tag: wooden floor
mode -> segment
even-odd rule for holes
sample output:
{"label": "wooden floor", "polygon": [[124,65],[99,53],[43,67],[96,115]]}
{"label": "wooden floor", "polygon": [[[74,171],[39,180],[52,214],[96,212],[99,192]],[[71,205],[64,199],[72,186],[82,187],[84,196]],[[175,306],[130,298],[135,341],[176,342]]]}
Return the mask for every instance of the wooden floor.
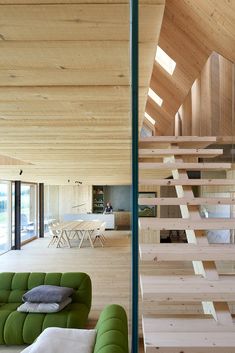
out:
{"label": "wooden floor", "polygon": [[[43,271],[48,272],[85,271],[91,276],[93,287],[93,300],[89,323],[89,327],[93,327],[101,311],[105,305],[112,303],[118,303],[124,306],[130,318],[131,288],[131,239],[129,231],[111,231],[107,233],[107,239],[104,249],[98,246],[94,249],[87,246],[80,249],[76,247],[68,248],[48,248],[49,238],[38,239],[24,246],[21,251],[12,251],[0,256],[0,271]],[[156,263],[147,262],[141,265],[141,270],[143,274],[162,275],[160,274],[178,275],[184,273],[184,275],[193,274],[192,263],[186,262]],[[177,313],[181,311],[189,313],[202,313],[201,305],[194,305],[182,303],[182,306],[167,303],[166,305],[171,312]],[[166,307],[155,304],[145,307],[145,314],[152,313],[165,313]],[[17,353],[22,351],[23,347],[6,347],[0,346],[0,353]],[[234,273],[234,268],[229,267],[223,266],[223,272]],[[143,347],[142,342],[140,340],[139,353],[143,353]],[[142,309],[140,305],[140,336],[141,334],[141,313]]]}
{"label": "wooden floor", "polygon": [[[89,327],[93,327],[102,309],[107,305],[111,303],[117,303],[124,306],[129,316],[131,285],[131,269],[130,246],[130,232],[126,231],[113,231],[107,233],[107,240],[104,248],[100,247],[97,242],[97,247],[93,249],[87,246],[80,249],[76,247],[68,248],[46,248],[49,242],[48,238],[38,239],[24,246],[21,251],[12,251],[0,256],[0,266],[1,272],[8,271],[15,271],[19,272],[26,271],[58,272],[75,271],[82,271],[88,273],[92,279],[93,291],[92,307],[90,315]],[[22,347],[0,347],[0,353],[20,352]]]}

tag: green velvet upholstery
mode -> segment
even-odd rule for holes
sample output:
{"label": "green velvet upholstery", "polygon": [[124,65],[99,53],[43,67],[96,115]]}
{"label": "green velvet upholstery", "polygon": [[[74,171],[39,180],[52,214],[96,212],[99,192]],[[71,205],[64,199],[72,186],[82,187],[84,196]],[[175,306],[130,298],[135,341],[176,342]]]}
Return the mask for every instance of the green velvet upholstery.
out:
{"label": "green velvet upholstery", "polygon": [[102,312],[96,325],[97,333],[96,343],[94,349],[94,353],[129,353],[128,342],[128,329],[126,312],[121,306],[117,305],[110,305],[105,308]]}
{"label": "green velvet upholstery", "polygon": [[[91,301],[92,293],[90,277],[86,274],[77,272],[61,273],[12,273],[0,273],[0,344],[14,345],[31,344],[44,329],[48,327],[80,328],[84,328],[86,324],[91,306]],[[74,288],[75,292],[72,297],[72,303],[58,313],[43,314],[39,313],[23,313],[16,310],[18,306],[22,304],[22,295],[30,289],[43,284],[70,287]]]}

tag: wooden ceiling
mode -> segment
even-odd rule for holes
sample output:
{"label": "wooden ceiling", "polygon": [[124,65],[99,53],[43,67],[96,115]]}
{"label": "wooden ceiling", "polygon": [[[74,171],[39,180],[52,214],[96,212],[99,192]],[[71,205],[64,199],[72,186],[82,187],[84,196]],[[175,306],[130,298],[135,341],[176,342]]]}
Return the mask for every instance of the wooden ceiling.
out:
{"label": "wooden ceiling", "polygon": [[155,61],[150,86],[163,100],[161,108],[149,97],[146,106],[146,111],[150,116],[156,120],[157,134],[170,135],[173,133],[174,116],[184,101],[195,80],[199,75],[208,58],[214,50],[233,62],[235,61],[235,0],[166,0],[165,11],[159,41],[159,46],[176,62],[176,66],[173,76],[169,74]]}
{"label": "wooden ceiling", "polygon": [[[131,179],[131,144],[129,38],[129,4],[127,0],[0,0],[0,132],[0,178],[44,182],[50,184],[61,184],[74,183],[78,180],[90,184],[129,184]],[[172,134],[174,117],[211,53],[215,51],[233,61],[235,60],[235,1],[223,0],[166,0],[166,7],[163,0],[140,0],[140,100],[139,115],[141,124],[145,109],[156,121],[158,134]],[[176,61],[176,68],[172,76],[154,61],[159,34],[159,46]],[[145,102],[150,81],[150,87],[164,100],[161,108],[150,98]],[[23,174],[19,177],[19,169],[23,169]]]}
{"label": "wooden ceiling", "polygon": [[[71,184],[78,180],[90,184],[129,184],[131,179],[131,155],[130,83],[129,32],[129,4],[127,0],[37,0],[0,0],[0,132],[0,178],[42,182],[49,184]],[[140,120],[143,115],[164,9],[164,0],[140,0]],[[19,175],[20,168],[24,172]]]}

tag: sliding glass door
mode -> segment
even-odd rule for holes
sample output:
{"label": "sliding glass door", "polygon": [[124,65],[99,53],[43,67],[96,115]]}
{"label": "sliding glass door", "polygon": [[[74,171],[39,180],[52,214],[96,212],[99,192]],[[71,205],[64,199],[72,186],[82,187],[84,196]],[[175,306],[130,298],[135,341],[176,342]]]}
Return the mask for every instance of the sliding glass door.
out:
{"label": "sliding glass door", "polygon": [[28,183],[22,183],[21,188],[21,242],[23,243],[27,241],[31,240],[38,236],[38,231],[37,208],[37,186],[36,184]]}
{"label": "sliding glass door", "polygon": [[6,181],[0,181],[0,254],[5,252],[11,249],[11,183]]}

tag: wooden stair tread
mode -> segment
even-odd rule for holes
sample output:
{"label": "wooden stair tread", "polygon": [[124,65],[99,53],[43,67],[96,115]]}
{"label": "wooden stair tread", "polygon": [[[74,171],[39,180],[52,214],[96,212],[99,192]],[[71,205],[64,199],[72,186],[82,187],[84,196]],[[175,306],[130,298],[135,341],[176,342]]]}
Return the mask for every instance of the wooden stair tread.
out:
{"label": "wooden stair tread", "polygon": [[226,277],[222,278],[222,275],[219,280],[214,280],[214,281],[206,279],[200,276],[153,276],[141,275],[140,277],[141,291],[143,300],[150,301],[154,301],[175,302],[180,301],[184,302],[193,301],[197,302],[208,301],[227,302],[235,300],[235,283],[234,278]]}
{"label": "wooden stair tread", "polygon": [[173,170],[177,169],[190,170],[199,170],[197,171],[204,170],[220,170],[231,169],[231,163],[201,163],[203,162],[195,163],[190,163],[178,162],[172,163],[168,162],[164,163],[150,163],[140,162],[139,165],[139,169],[168,169]]}
{"label": "wooden stair tread", "polygon": [[203,198],[199,197],[195,198],[188,198],[184,197],[180,198],[174,197],[175,198],[168,197],[166,198],[139,198],[138,202],[140,206],[141,205],[211,205],[222,204],[220,205],[229,204],[235,204],[235,198],[219,197]]}
{"label": "wooden stair tread", "polygon": [[235,220],[228,218],[206,218],[208,219],[202,218],[200,221],[196,220],[177,218],[151,218],[139,218],[139,226],[141,230],[185,230],[189,229],[198,230],[220,230],[235,229]]}
{"label": "wooden stair tread", "polygon": [[174,149],[176,148],[168,149],[151,149],[148,148],[144,149],[139,149],[139,157],[143,158],[154,157],[158,156],[158,157],[162,156],[177,155],[186,155],[200,157],[206,157],[206,158],[218,156],[223,154],[223,150],[221,149],[198,149],[194,148],[186,149]]}
{"label": "wooden stair tread", "polygon": [[234,332],[193,332],[187,335],[187,332],[177,333],[170,333],[166,332],[166,333],[159,335],[156,333],[151,333],[146,336],[145,343],[145,353],[209,353],[235,353],[235,341]]}
{"label": "wooden stair tread", "polygon": [[206,142],[212,143],[217,141],[217,138],[213,136],[152,136],[148,137],[144,137],[140,138],[139,142],[152,142],[169,143],[188,142],[190,143],[195,142]]}
{"label": "wooden stair tread", "polygon": [[144,316],[142,320],[143,331],[145,351],[147,353],[156,353],[156,351],[162,353],[217,353],[235,353],[235,342],[234,325],[220,325],[215,320],[206,318],[176,318],[148,317]]}
{"label": "wooden stair tread", "polygon": [[228,325],[222,324],[217,321],[209,315],[186,315],[172,315],[159,315],[143,316],[142,320],[144,332],[150,333],[159,332],[192,332],[227,332],[225,331],[235,332],[235,324]]}
{"label": "wooden stair tread", "polygon": [[212,144],[216,143],[217,142],[215,137],[193,137],[181,136],[177,137],[173,136],[151,136],[153,137],[140,138],[139,143],[139,149],[146,148],[162,148],[164,149],[176,146],[180,148],[205,148]]}
{"label": "wooden stair tread", "polygon": [[165,244],[161,243],[159,244],[140,244],[140,257],[142,261],[153,261],[155,262],[172,261],[227,261],[235,259],[235,244],[219,244],[201,245],[182,243],[177,243]]}
{"label": "wooden stair tread", "polygon": [[[214,261],[224,261],[235,260],[235,245],[229,244],[207,244],[204,230],[235,229],[235,219],[225,218],[201,218],[199,205],[206,205],[235,204],[235,198],[229,197],[224,198],[194,197],[192,185],[209,185],[235,185],[234,180],[216,179],[189,179],[190,174],[186,171],[221,170],[231,169],[231,163],[219,163],[197,162],[199,157],[213,157],[224,154],[221,149],[206,149],[204,148],[217,141],[216,137],[178,136],[155,136],[140,139],[139,148],[139,155],[140,185],[158,185],[175,186],[177,197],[139,198],[139,205],[179,205],[182,218],[139,218],[139,225],[141,230],[184,230],[190,243],[198,242],[201,244],[140,244],[140,254],[141,260],[154,262],[167,261],[192,261],[195,275],[140,275],[141,298],[148,303],[147,308],[154,305],[166,307],[182,304],[188,305],[202,303],[203,311],[212,315],[190,317],[186,315],[176,316],[143,316],[143,328],[145,348],[146,353],[204,353],[208,352],[229,353],[235,353],[235,328],[228,303],[235,301],[235,281],[233,277],[219,275]],[[172,174],[173,179],[157,180],[149,179],[150,174],[163,178]],[[204,241],[200,242],[197,239],[202,237]],[[171,267],[175,263],[171,262]]]}
{"label": "wooden stair tread", "polygon": [[184,179],[186,180],[180,179],[181,180],[173,179],[145,179],[141,178],[140,180],[139,178],[139,185],[148,185],[169,186],[185,185],[196,186],[208,186],[212,185],[217,186],[231,186],[235,185],[235,180],[231,179]]}

